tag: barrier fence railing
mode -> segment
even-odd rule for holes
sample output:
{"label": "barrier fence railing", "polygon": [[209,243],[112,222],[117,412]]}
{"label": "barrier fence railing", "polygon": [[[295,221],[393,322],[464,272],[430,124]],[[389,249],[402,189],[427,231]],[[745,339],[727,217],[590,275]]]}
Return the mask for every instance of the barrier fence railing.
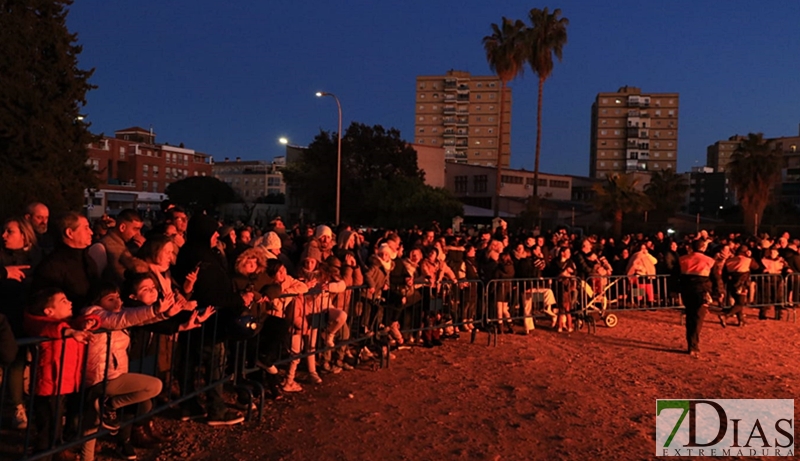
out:
{"label": "barrier fence railing", "polygon": [[[604,277],[494,280],[486,284],[475,280],[397,287],[380,293],[365,286],[349,287],[337,291],[313,289],[307,293],[282,295],[261,304],[255,303],[248,312],[255,318],[254,329],[248,324],[236,331],[218,324],[219,316],[190,331],[160,328],[160,323],[135,327],[130,331],[129,372],[158,377],[164,385],[155,405],[145,410],[126,407],[120,410],[122,431],[178,405],[186,417],[194,417],[198,397],[204,393],[210,405],[221,404],[222,385],[231,384],[249,420],[260,421],[263,405],[253,405],[264,401],[266,393],[284,385],[273,367],[287,365],[287,378],[294,378],[300,361],[306,359],[308,371],[332,371],[357,365],[359,361],[377,355],[376,366],[389,366],[392,348],[410,344],[431,345],[444,336],[456,335],[458,330],[468,333],[474,343],[476,329],[488,330],[488,341],[497,344],[497,330],[512,321],[520,321],[527,331],[533,329],[535,319],[554,320],[556,312],[569,312],[575,322],[592,327],[600,319],[609,327],[616,325],[618,310],[682,309],[676,279],[665,276],[638,277],[612,276]],[[110,354],[105,353],[106,363],[100,383],[83,381],[71,395],[36,396],[34,390],[43,349],[63,339],[25,338],[18,340],[21,352],[16,362],[2,369],[0,388],[0,453],[11,459],[39,459],[71,447],[80,447],[89,460],[97,437],[110,434],[101,424],[109,387]],[[735,296],[745,297],[748,307],[775,307],[787,314],[786,319],[796,319],[794,307],[800,297],[800,274],[780,275],[752,275],[745,285],[730,283],[724,289],[724,303],[732,304]],[[27,397],[23,400],[30,422],[21,437],[11,437],[11,414],[27,388]],[[111,349],[115,331],[96,331],[91,342],[81,346],[86,357],[92,343],[104,343],[106,352]],[[72,359],[62,346],[56,360],[60,371]],[[67,423],[61,431],[61,415],[66,416]],[[23,373],[26,367],[31,371],[26,382]],[[84,377],[88,361],[82,362]]]}

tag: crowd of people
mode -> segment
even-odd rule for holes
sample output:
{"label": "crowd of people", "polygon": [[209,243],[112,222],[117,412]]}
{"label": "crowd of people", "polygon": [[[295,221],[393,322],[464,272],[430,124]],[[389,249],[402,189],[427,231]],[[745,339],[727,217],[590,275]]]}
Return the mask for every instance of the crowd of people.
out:
{"label": "crowd of people", "polygon": [[[463,232],[438,228],[395,230],[358,229],[348,225],[287,226],[277,218],[265,230],[245,225],[227,225],[201,212],[189,216],[183,208],[166,203],[160,220],[143,219],[135,209],[91,221],[75,211],[50,221],[47,205],[33,202],[21,216],[5,220],[0,265],[0,359],[14,430],[34,426],[34,450],[46,451],[68,436],[90,435],[102,427],[113,433],[121,457],[136,460],[135,447],[155,447],[165,438],[148,417],[154,402],[191,394],[179,404],[181,420],[201,420],[212,426],[239,425],[251,403],[244,395],[235,395],[239,410],[228,407],[223,385],[206,386],[197,376],[215,384],[235,367],[234,343],[246,340],[242,363],[258,371],[272,398],[303,390],[304,385],[322,383],[324,374],[352,370],[358,363],[414,346],[437,347],[447,338],[486,326],[485,317],[500,331],[530,334],[539,315],[557,332],[568,333],[574,330],[575,281],[622,275],[631,277],[672,276],[666,296],[681,297],[686,306],[688,352],[697,355],[701,323],[709,306],[715,306],[723,327],[732,315],[745,325],[744,307],[752,297],[751,273],[780,274],[800,271],[800,241],[784,235],[775,240],[701,233],[674,240],[661,233],[628,235],[619,240],[597,236],[578,237],[563,226],[545,234],[535,230],[510,233],[505,222],[495,229],[471,228]],[[65,450],[57,454],[57,459],[93,459],[94,441],[83,444],[80,455]],[[782,288],[770,293],[776,318],[781,317]],[[511,281],[545,279],[552,283],[521,289]],[[27,337],[48,338],[36,346],[18,347],[16,340]],[[31,383],[26,390],[25,369],[30,369]],[[764,307],[759,316],[766,319],[771,310]],[[306,373],[298,373],[302,355]],[[524,316],[519,326],[510,320]],[[124,416],[136,419],[127,425]]]}

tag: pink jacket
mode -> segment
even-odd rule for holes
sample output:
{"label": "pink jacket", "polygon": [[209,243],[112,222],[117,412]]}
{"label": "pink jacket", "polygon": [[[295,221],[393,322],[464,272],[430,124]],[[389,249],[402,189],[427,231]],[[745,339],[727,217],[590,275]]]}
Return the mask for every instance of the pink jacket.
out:
{"label": "pink jacket", "polygon": [[128,348],[130,343],[130,337],[127,328],[135,326],[158,322],[167,318],[161,314],[156,313],[155,308],[150,306],[132,307],[123,308],[120,312],[110,312],[99,306],[92,306],[86,309],[85,313],[99,318],[100,328],[111,331],[105,334],[96,335],[90,343],[88,349],[86,373],[84,381],[88,387],[103,381],[106,376],[106,365],[108,365],[107,380],[115,379],[129,370]]}

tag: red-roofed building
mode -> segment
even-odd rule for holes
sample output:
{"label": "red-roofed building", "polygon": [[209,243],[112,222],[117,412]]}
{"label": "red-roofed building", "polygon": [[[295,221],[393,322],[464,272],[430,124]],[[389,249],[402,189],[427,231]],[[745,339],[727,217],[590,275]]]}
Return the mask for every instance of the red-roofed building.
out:
{"label": "red-roofed building", "polygon": [[99,181],[98,190],[87,191],[89,217],[99,216],[106,212],[113,214],[121,209],[130,207],[145,208],[166,198],[163,192],[169,183],[191,176],[211,176],[211,156],[182,146],[178,147],[155,143],[155,132],[139,127],[133,127],[115,131],[115,138],[105,137],[89,146],[88,161],[97,173]]}

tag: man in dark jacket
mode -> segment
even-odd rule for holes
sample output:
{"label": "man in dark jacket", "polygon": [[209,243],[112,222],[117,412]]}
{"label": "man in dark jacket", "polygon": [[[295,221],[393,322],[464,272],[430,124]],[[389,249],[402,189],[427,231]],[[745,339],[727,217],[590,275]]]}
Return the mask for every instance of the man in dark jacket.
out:
{"label": "man in dark jacket", "polygon": [[34,293],[44,288],[58,288],[64,292],[68,300],[72,302],[75,312],[79,312],[88,305],[90,294],[100,279],[100,273],[95,263],[88,255],[86,250],[92,243],[92,232],[88,220],[83,216],[75,212],[69,212],[60,219],[58,224],[61,241],[53,252],[43,260],[36,270],[32,281],[31,292]]}
{"label": "man in dark jacket", "polygon": [[[191,299],[197,302],[200,309],[213,307],[217,312],[206,321],[203,328],[181,335],[182,349],[188,352],[185,368],[190,377],[194,376],[193,370],[203,362],[211,373],[210,380],[219,381],[225,368],[225,350],[224,341],[228,334],[228,329],[253,300],[253,293],[246,293],[240,296],[235,291],[224,257],[217,248],[219,223],[214,219],[206,215],[198,214],[192,217],[186,230],[186,243],[180,250],[174,272],[176,279],[181,285],[188,274],[199,268]],[[207,416],[207,424],[214,426],[234,425],[243,422],[244,417],[238,412],[227,409],[222,396],[222,386],[218,385],[206,392],[207,412],[196,399],[189,400],[182,407],[182,420],[190,420]],[[186,392],[194,391],[194,379],[188,379]],[[203,343],[202,351],[195,346]]]}

